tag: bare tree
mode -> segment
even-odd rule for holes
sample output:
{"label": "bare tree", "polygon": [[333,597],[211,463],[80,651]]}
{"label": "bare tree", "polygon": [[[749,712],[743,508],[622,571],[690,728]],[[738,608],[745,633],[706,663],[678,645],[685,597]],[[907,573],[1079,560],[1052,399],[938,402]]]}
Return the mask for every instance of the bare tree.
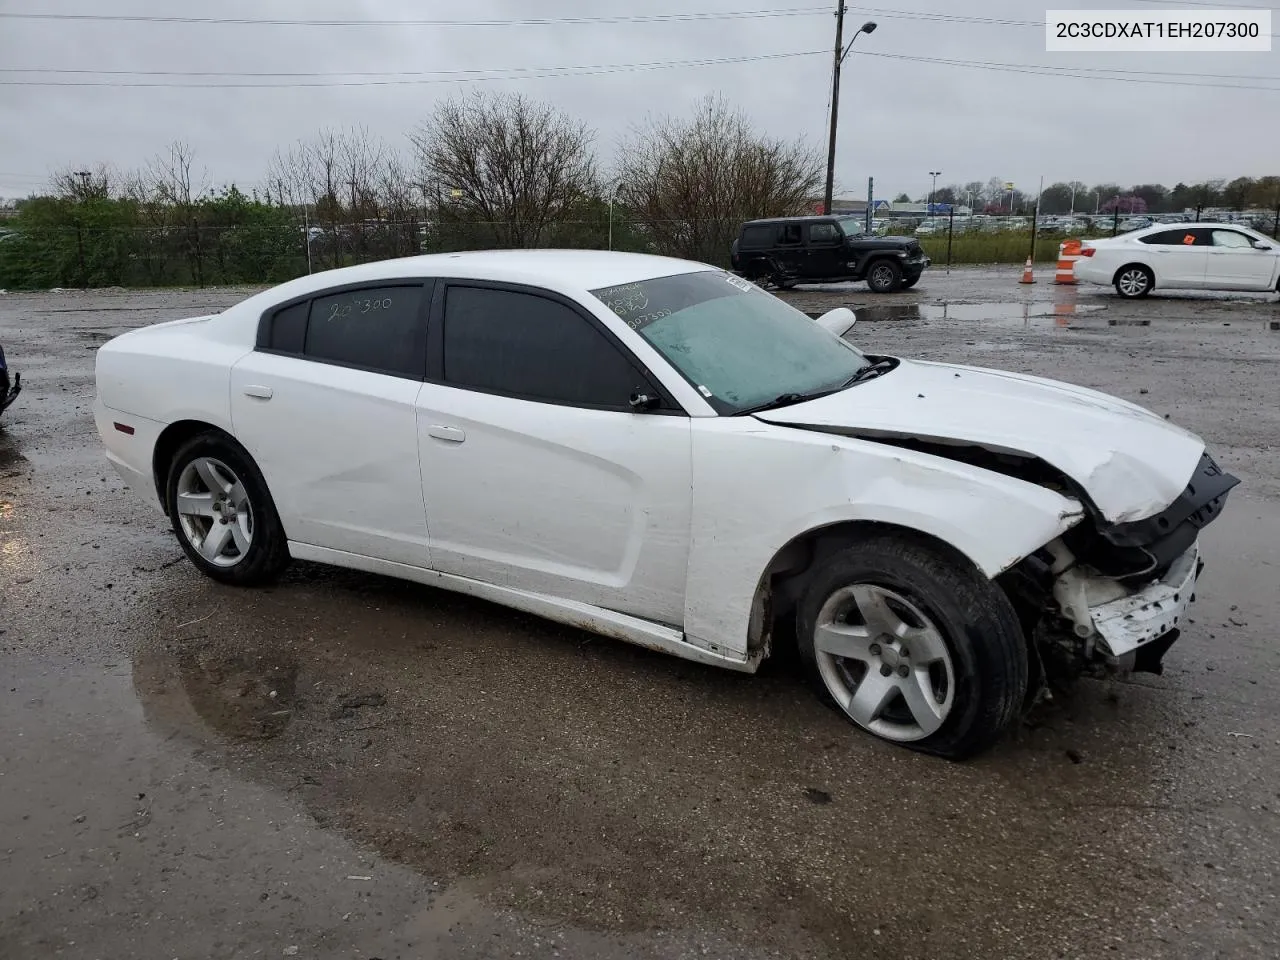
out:
{"label": "bare tree", "polygon": [[82,201],[109,198],[118,194],[121,187],[121,177],[117,170],[109,165],[100,163],[87,167],[76,165],[59,171],[51,177],[50,185],[52,194],[63,199]]}
{"label": "bare tree", "polygon": [[592,131],[554,107],[519,95],[497,95],[480,92],[441,103],[430,122],[412,134],[423,192],[434,200],[437,218],[474,223],[493,246],[534,248],[542,242],[550,226],[588,196],[595,195],[598,186]]}
{"label": "bare tree", "polygon": [[339,267],[349,255],[360,261],[387,253],[382,239],[389,233],[386,225],[389,191],[397,191],[397,197],[406,196],[412,182],[402,162],[386,142],[361,126],[345,131],[322,130],[312,140],[300,141],[286,151],[277,150],[271,161],[266,182],[266,193],[282,205],[299,208],[302,222],[319,225],[324,235],[316,244],[321,259]]}
{"label": "bare tree", "polygon": [[701,101],[691,119],[651,119],[624,141],[618,166],[618,198],[659,249],[671,255],[717,263],[725,262],[740,222],[750,218],[799,214],[810,206],[822,179],[818,155],[804,143],[779,140],[755,132],[745,114],[730,108],[725,99],[713,95]]}
{"label": "bare tree", "polygon": [[155,202],[168,207],[173,225],[180,225],[186,236],[186,254],[193,281],[199,286],[204,286],[204,241],[198,216],[200,199],[209,187],[207,170],[194,171],[195,160],[194,153],[189,145],[181,141],[173,141],[166,152],[153,157],[146,165],[140,176],[141,184]]}

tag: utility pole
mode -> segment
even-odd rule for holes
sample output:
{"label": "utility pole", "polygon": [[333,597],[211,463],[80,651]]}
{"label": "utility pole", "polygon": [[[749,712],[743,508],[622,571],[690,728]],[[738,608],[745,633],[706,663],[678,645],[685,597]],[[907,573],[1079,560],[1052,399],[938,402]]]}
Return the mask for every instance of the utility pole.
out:
{"label": "utility pole", "polygon": [[864,23],[854,35],[846,47],[843,43],[843,24],[845,9],[844,0],[837,0],[835,45],[834,50],[828,156],[823,208],[824,214],[830,215],[832,210],[838,119],[840,84],[842,64],[857,37],[863,33],[869,34],[875,31],[877,24],[871,21]]}
{"label": "utility pole", "polygon": [[843,24],[845,9],[844,0],[837,0],[835,44],[834,50],[828,156],[824,195],[823,213],[829,216],[832,211],[839,100],[843,42]]}

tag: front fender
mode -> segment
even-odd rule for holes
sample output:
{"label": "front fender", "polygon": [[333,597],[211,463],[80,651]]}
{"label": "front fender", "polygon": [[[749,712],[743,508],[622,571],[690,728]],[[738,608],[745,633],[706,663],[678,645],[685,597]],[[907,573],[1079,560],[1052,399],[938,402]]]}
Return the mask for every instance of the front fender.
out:
{"label": "front fender", "polygon": [[856,521],[880,522],[913,529],[951,545],[992,578],[1076,524],[1085,514],[1080,502],[1038,485],[940,457],[867,441],[766,424],[752,418],[718,418],[695,421],[693,443],[693,522],[685,604],[685,631],[692,641],[746,656],[751,606],[760,577],[781,549],[805,533],[835,524]]}

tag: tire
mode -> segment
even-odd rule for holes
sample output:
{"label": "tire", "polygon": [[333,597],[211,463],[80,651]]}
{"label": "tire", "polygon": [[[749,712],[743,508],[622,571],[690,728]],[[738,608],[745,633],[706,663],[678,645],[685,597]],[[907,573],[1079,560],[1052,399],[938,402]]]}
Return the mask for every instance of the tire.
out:
{"label": "tire", "polygon": [[866,279],[867,286],[872,292],[884,294],[893,292],[899,288],[903,277],[901,267],[892,260],[882,258],[871,262],[868,267]]}
{"label": "tire", "polygon": [[915,275],[917,276],[905,278],[901,284],[900,289],[904,290],[913,288],[918,283],[921,278],[921,275]]}
{"label": "tire", "polygon": [[194,436],[177,450],[168,468],[165,485],[165,505],[178,540],[191,562],[208,577],[226,583],[245,586],[267,584],[278,578],[290,561],[285,533],[262,474],[247,452],[224,433],[211,431]]}
{"label": "tire", "polygon": [[876,534],[829,556],[810,576],[797,610],[797,643],[807,674],[822,698],[861,729],[911,749],[955,760],[965,759],[992,745],[1018,716],[1028,692],[1029,672],[1027,645],[1015,611],[1002,590],[976,570],[932,545],[906,535]]}
{"label": "tire", "polygon": [[1126,299],[1139,299],[1148,296],[1155,287],[1155,277],[1149,268],[1140,264],[1131,264],[1123,267],[1115,273],[1114,284],[1119,296]]}

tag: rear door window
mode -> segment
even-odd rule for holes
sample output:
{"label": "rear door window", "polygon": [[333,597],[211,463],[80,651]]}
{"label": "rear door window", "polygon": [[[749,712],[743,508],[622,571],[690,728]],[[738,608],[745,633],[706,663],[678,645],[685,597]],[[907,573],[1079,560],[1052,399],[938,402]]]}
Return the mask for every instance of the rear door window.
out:
{"label": "rear door window", "polygon": [[288,305],[265,316],[259,330],[258,349],[421,380],[425,372],[426,338],[426,309],[434,282],[411,281],[332,291]]}
{"label": "rear door window", "polygon": [[425,360],[424,286],[417,285],[391,285],[348,290],[315,298],[312,302],[304,350],[306,357],[377,371],[407,376],[421,376]]}
{"label": "rear door window", "polygon": [[801,227],[799,223],[793,224],[784,224],[778,227],[777,242],[779,246],[798,246],[802,244]]}
{"label": "rear door window", "polygon": [[1207,246],[1211,244],[1211,231],[1201,228],[1181,228],[1181,229],[1162,231],[1140,238],[1142,243],[1154,245],[1183,246]]}

